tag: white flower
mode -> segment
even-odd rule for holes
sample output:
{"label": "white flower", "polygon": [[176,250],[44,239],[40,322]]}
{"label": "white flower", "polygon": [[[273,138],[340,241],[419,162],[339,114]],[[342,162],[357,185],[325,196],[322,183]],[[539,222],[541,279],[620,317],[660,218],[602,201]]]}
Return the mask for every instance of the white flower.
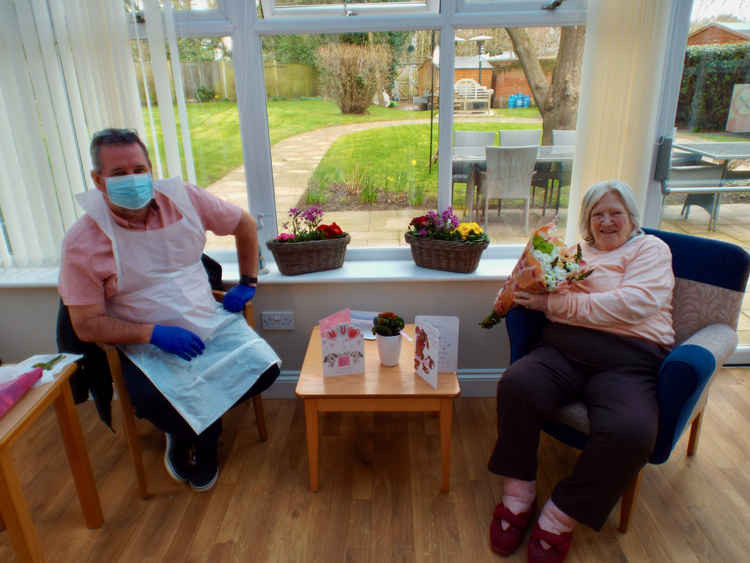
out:
{"label": "white flower", "polygon": [[544,272],[544,280],[546,288],[551,291],[557,289],[561,284],[580,272],[581,268],[579,264],[573,260],[565,260],[560,257],[560,253],[561,247],[556,245],[552,247],[552,252],[548,254],[535,249],[531,253],[540,263]]}

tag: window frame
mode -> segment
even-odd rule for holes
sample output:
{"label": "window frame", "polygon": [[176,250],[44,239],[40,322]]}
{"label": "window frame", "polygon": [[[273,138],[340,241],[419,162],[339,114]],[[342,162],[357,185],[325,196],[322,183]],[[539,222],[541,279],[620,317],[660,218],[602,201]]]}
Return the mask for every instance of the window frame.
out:
{"label": "window frame", "polygon": [[[266,106],[266,100],[260,42],[265,35],[417,30],[434,29],[440,32],[441,67],[440,90],[448,94],[441,97],[439,149],[438,208],[448,207],[450,196],[451,152],[453,121],[453,83],[455,55],[455,32],[460,28],[586,25],[586,0],[568,0],[555,10],[543,10],[538,0],[442,0],[440,13],[391,13],[375,10],[363,17],[347,17],[324,15],[309,10],[304,14],[258,19],[255,6],[246,0],[220,0],[217,10],[175,12],[178,37],[206,37],[231,35],[233,42],[233,57],[236,69],[235,82],[241,131],[266,131],[266,135],[242,134],[243,149],[249,210],[257,219],[262,232],[259,236],[265,240],[277,235],[275,198]],[[644,215],[644,225],[657,225],[661,201],[658,183],[652,183]],[[689,21],[689,7],[673,7],[672,34],[676,37],[686,34]],[[658,127],[663,130],[664,111],[676,103],[678,90],[669,91],[670,81],[666,81],[660,97],[662,110]],[[364,249],[377,259],[386,249]],[[670,59],[677,61],[684,51],[684,46],[678,55],[672,52]],[[669,50],[680,49],[672,39]],[[522,245],[511,245],[519,251]]]}
{"label": "window frame", "polygon": [[390,14],[417,14],[438,13],[440,4],[439,0],[410,1],[406,2],[386,2],[374,4],[370,4],[359,2],[350,2],[333,4],[292,7],[286,6],[277,8],[275,0],[260,0],[264,15],[264,19],[271,19],[289,17],[301,17],[305,18],[318,17],[343,17],[362,16],[369,17]]}
{"label": "window frame", "polygon": [[[531,12],[535,13],[539,11],[541,6],[551,4],[553,0],[507,0],[455,0],[457,13],[470,13],[475,12],[490,13],[494,12],[515,13]],[[558,7],[544,11],[557,21],[561,17],[570,17],[577,18],[580,13],[585,13],[586,9],[586,0],[565,0]],[[562,25],[558,23],[553,25]]]}

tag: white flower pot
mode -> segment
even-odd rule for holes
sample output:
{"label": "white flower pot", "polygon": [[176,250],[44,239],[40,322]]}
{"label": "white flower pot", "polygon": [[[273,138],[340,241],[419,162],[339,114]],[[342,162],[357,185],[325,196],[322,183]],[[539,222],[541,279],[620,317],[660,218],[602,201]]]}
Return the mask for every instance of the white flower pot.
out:
{"label": "white flower pot", "polygon": [[398,366],[401,349],[401,334],[394,336],[383,336],[379,334],[376,334],[376,338],[380,360],[381,364],[385,366]]}

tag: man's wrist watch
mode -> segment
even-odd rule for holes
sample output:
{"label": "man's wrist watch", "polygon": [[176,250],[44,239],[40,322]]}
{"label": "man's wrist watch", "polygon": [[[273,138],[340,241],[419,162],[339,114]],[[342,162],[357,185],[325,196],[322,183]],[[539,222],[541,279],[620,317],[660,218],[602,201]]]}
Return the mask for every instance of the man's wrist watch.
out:
{"label": "man's wrist watch", "polygon": [[258,280],[256,276],[241,275],[239,280],[239,284],[248,286],[257,284]]}

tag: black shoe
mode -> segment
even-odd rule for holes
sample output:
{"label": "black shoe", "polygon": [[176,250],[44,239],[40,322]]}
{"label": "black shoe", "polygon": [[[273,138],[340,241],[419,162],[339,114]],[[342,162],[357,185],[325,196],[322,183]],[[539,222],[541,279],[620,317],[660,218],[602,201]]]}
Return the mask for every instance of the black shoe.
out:
{"label": "black shoe", "polygon": [[195,491],[201,492],[210,490],[217,481],[219,473],[218,454],[217,450],[196,450],[193,459],[193,466],[189,480],[190,487]]}
{"label": "black shoe", "polygon": [[165,432],[166,440],[166,444],[164,456],[164,464],[167,471],[172,478],[181,483],[187,482],[192,472],[189,453],[190,448],[189,443],[181,442],[174,438],[171,434]]}

